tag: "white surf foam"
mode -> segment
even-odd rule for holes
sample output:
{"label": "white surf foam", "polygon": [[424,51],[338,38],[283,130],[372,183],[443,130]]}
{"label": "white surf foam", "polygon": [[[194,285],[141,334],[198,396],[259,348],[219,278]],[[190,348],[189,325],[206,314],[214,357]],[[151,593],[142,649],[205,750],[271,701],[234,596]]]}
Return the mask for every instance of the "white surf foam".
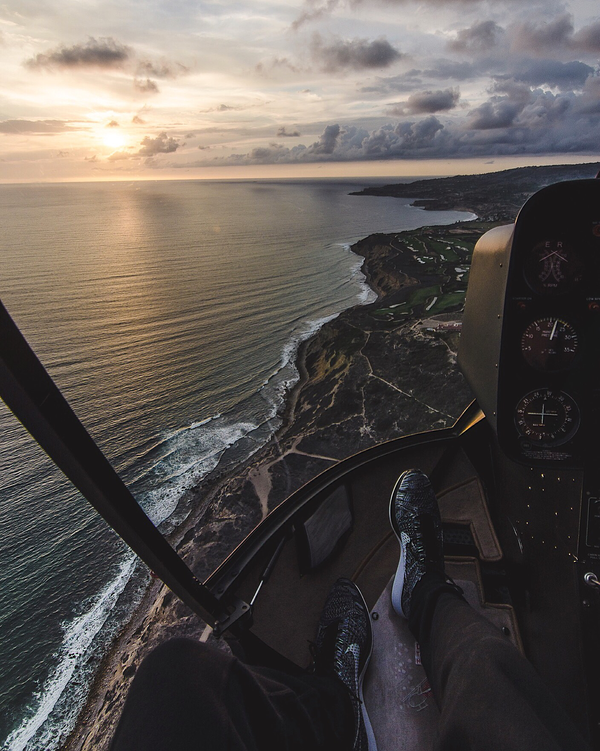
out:
{"label": "white surf foam", "polygon": [[129,552],[121,564],[117,575],[93,600],[90,607],[83,614],[64,626],[65,633],[63,643],[57,657],[57,664],[40,690],[34,696],[29,713],[19,727],[10,734],[3,747],[3,751],[52,751],[73,727],[89,689],[86,682],[80,683],[80,690],[69,696],[69,703],[62,701],[66,688],[74,679],[89,655],[92,648],[96,649],[95,641],[134,571],[138,559]]}

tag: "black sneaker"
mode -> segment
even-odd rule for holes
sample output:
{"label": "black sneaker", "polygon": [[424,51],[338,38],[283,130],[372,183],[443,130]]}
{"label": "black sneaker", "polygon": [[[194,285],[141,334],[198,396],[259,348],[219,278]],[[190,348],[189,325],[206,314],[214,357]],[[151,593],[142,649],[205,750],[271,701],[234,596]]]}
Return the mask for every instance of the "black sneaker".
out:
{"label": "black sneaker", "polygon": [[408,618],[410,614],[411,597],[415,586],[426,572],[435,571],[444,574],[442,525],[437,500],[428,477],[418,469],[411,469],[402,473],[397,482],[392,493],[390,505],[390,519],[392,527],[400,543],[400,558],[392,589],[392,606],[399,615]]}
{"label": "black sneaker", "polygon": [[327,598],[320,620],[317,632],[315,648],[315,672],[322,674],[335,674],[348,689],[352,702],[355,720],[355,730],[353,751],[376,751],[376,744],[372,728],[364,706],[363,695],[363,681],[371,655],[373,640],[369,614],[365,601],[358,587],[348,579],[340,578],[334,585]]}

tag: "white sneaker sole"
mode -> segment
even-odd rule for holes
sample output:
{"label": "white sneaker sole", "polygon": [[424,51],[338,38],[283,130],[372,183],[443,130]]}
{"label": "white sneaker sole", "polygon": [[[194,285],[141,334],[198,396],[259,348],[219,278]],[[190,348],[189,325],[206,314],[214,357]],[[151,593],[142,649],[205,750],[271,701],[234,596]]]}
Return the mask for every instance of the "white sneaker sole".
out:
{"label": "white sneaker sole", "polygon": [[393,489],[389,506],[389,516],[392,529],[397,538],[400,548],[400,556],[398,565],[394,579],[391,596],[392,607],[397,614],[406,619],[407,617],[403,611],[402,606],[402,597],[405,575],[405,567],[406,559],[405,548],[396,529],[395,516],[395,499],[398,488],[404,477],[409,470],[405,470],[399,477]]}
{"label": "white sneaker sole", "polygon": [[[360,703],[360,707],[367,737],[369,751],[377,751],[377,746],[374,733],[366,708],[363,691],[364,679],[371,657],[373,648],[372,629],[369,620],[369,628],[371,635],[369,652],[367,656],[361,672],[358,678],[358,692]],[[365,609],[370,619],[370,614],[362,593],[358,590],[361,596]]]}

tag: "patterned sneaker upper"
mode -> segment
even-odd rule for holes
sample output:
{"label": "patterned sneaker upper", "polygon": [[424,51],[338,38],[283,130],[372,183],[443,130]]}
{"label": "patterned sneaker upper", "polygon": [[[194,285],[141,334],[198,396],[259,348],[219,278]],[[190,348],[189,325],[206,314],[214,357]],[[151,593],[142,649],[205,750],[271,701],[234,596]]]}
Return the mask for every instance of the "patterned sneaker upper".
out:
{"label": "patterned sneaker upper", "polygon": [[369,740],[362,709],[362,681],[369,661],[372,648],[372,634],[368,610],[361,593],[354,583],[347,579],[341,578],[336,582],[327,599],[318,627],[315,648],[315,671],[322,674],[335,674],[347,688],[351,697],[355,721],[354,751],[367,751],[369,747]]}
{"label": "patterned sneaker upper", "polygon": [[437,500],[428,477],[421,470],[413,469],[403,473],[397,482],[391,497],[390,518],[393,529],[399,540],[401,548],[401,555],[392,593],[392,600],[395,610],[405,617],[409,617],[412,592],[417,584],[426,572],[435,571],[444,574],[443,541],[442,525]]}

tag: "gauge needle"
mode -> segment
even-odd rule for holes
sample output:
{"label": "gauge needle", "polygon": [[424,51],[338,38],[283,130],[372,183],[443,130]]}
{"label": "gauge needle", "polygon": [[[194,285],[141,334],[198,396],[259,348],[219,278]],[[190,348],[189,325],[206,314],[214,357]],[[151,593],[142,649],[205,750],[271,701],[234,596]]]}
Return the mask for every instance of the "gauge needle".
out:
{"label": "gauge needle", "polygon": [[558,256],[558,258],[565,262],[567,262],[566,258],[556,251],[553,251],[548,254],[540,259],[540,261],[543,261],[553,256]]}
{"label": "gauge needle", "polygon": [[550,341],[552,341],[556,332],[557,325],[558,323],[558,319],[556,319],[554,323],[550,337]]}
{"label": "gauge needle", "polygon": [[548,411],[550,412],[545,412],[545,405],[546,404],[542,403],[542,411],[540,412],[530,412],[529,414],[533,416],[537,416],[541,417],[541,423],[539,424],[543,425],[545,421],[545,417],[548,416],[557,416],[557,412]]}

